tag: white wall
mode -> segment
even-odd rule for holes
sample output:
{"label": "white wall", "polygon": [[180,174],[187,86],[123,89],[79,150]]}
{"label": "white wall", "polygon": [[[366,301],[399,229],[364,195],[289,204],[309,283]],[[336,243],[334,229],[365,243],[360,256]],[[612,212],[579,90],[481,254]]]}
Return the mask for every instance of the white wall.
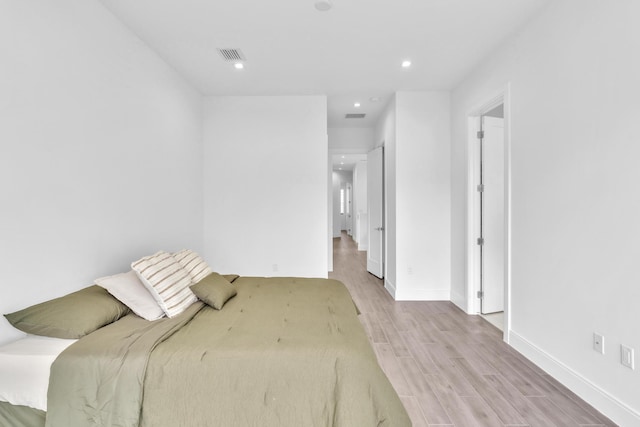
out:
{"label": "white wall", "polygon": [[384,275],[385,287],[395,299],[396,291],[396,192],[396,97],[394,93],[394,95],[379,118],[376,126],[374,139],[376,147],[384,146],[384,219],[385,225],[384,242]]}
{"label": "white wall", "polygon": [[397,92],[396,97],[396,271],[396,300],[449,300],[450,290],[450,93],[444,92]]}
{"label": "white wall", "polygon": [[450,299],[450,171],[449,167],[450,139],[450,97],[448,92],[397,92],[379,121],[376,131],[376,141],[385,143],[385,182],[386,248],[385,287],[398,300],[437,300]]}
{"label": "white wall", "polygon": [[[552,2],[545,12],[468,77],[453,93],[452,206],[452,265],[454,301],[464,307],[465,283],[464,233],[466,212],[466,116],[473,107],[511,82],[511,154],[512,272],[511,305],[512,329],[508,337],[513,345],[622,426],[640,426],[640,368],[633,371],[620,365],[619,344],[626,344],[640,351],[640,270],[636,267],[640,258],[640,199],[638,195],[640,146],[636,132],[640,118],[640,28],[637,24],[640,5],[636,0],[575,0]],[[594,330],[605,336],[606,353],[602,356],[591,349]]]}
{"label": "white wall", "polygon": [[328,143],[331,150],[337,153],[366,153],[370,151],[374,148],[374,130],[371,128],[328,128]]}
{"label": "white wall", "polygon": [[[0,17],[0,187],[0,312],[8,313],[89,285],[96,277],[128,270],[131,261],[160,249],[175,250],[185,247],[201,250],[202,237],[201,110],[201,97],[170,68],[97,2],[62,0],[54,2],[9,0],[3,2]],[[0,343],[19,335],[2,317],[0,321]]]}
{"label": "white wall", "polygon": [[204,153],[204,257],[217,271],[246,275],[327,277],[327,213],[327,167],[326,96],[275,96],[247,97],[208,97],[205,102]]}
{"label": "white wall", "polygon": [[353,209],[354,227],[354,239],[358,246],[358,250],[362,251],[368,249],[368,216],[367,211],[368,207],[367,202],[367,160],[356,162],[353,173],[353,181],[354,205]]}

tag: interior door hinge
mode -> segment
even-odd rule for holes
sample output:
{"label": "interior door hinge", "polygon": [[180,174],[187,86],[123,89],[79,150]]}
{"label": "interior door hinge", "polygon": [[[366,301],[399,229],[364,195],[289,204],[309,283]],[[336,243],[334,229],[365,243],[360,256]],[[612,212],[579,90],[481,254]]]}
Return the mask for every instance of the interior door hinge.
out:
{"label": "interior door hinge", "polygon": [[484,190],[484,186],[483,184],[479,184],[478,186],[477,184],[477,191],[479,192],[483,192]]}
{"label": "interior door hinge", "polygon": [[479,139],[483,139],[484,137],[484,131],[480,130],[482,131],[477,131],[477,138]]}
{"label": "interior door hinge", "polygon": [[477,291],[477,298],[482,299],[484,295],[483,291]]}
{"label": "interior door hinge", "polygon": [[481,238],[477,238],[477,244],[479,245],[483,245],[484,243],[484,239],[480,237]]}

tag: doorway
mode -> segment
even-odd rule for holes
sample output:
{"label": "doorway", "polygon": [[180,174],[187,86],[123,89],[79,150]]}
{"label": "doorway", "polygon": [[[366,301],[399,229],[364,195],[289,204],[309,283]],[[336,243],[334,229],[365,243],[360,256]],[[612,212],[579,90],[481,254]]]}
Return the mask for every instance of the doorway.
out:
{"label": "doorway", "polygon": [[334,150],[329,152],[328,213],[328,220],[329,260],[328,271],[333,271],[333,240],[341,237],[343,229],[356,243],[363,251],[367,249],[368,239],[366,231],[361,228],[366,226],[367,221],[366,178],[366,153],[353,153]]}
{"label": "doorway", "polygon": [[488,321],[503,331],[505,341],[508,341],[509,320],[510,250],[509,221],[509,144],[508,87],[501,94],[474,111],[469,117],[469,166],[468,255],[468,312],[480,314]]}

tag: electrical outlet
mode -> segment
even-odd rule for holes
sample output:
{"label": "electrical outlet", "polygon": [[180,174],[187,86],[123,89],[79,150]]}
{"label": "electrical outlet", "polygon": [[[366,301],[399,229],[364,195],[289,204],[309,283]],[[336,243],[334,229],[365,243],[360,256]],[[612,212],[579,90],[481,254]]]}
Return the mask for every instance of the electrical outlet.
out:
{"label": "electrical outlet", "polygon": [[633,370],[634,368],[634,349],[623,345],[621,345],[621,364]]}
{"label": "electrical outlet", "polygon": [[596,333],[594,333],[593,336],[593,349],[597,352],[603,354],[605,353],[604,340],[604,336]]}

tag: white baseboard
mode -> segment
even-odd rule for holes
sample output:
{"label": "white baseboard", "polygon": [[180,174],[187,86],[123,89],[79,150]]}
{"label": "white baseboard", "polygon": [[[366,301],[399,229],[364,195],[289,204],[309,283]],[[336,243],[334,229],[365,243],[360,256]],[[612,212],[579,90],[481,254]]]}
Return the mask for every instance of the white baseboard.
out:
{"label": "white baseboard", "polygon": [[640,413],[619,400],[587,379],[527,340],[515,332],[509,331],[509,342],[511,346],[540,367],[584,400],[620,426],[640,427]]}
{"label": "white baseboard", "polygon": [[468,314],[476,314],[474,313],[470,313],[467,309],[467,303],[466,298],[465,296],[458,293],[451,292],[451,302],[454,304],[463,311]]}
{"label": "white baseboard", "polygon": [[395,296],[396,301],[450,301],[450,289],[414,289],[399,291],[401,292],[396,291]]}
{"label": "white baseboard", "polygon": [[362,244],[358,243],[358,251],[368,251],[368,244]]}
{"label": "white baseboard", "polygon": [[397,301],[450,301],[450,289],[414,289],[402,292],[398,292],[396,286],[386,278],[384,280],[384,286],[388,293]]}
{"label": "white baseboard", "polygon": [[395,301],[396,297],[396,289],[395,285],[386,278],[384,278],[384,286],[387,291],[394,299]]}

